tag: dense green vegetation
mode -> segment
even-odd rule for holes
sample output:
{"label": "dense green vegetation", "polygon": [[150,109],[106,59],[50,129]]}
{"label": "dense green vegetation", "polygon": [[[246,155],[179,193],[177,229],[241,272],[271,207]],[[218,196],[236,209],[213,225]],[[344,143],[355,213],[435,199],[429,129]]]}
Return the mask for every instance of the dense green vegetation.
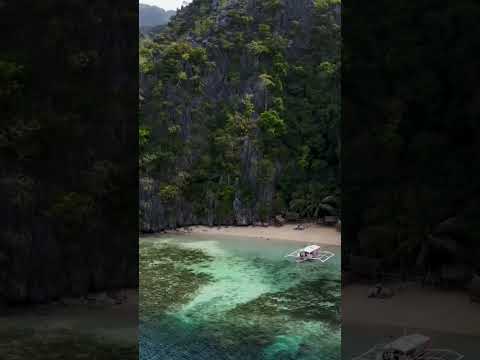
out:
{"label": "dense green vegetation", "polygon": [[137,6],[119,6],[116,12],[103,4],[87,6],[79,2],[52,0],[32,3],[20,0],[1,3],[0,17],[2,37],[2,53],[0,57],[0,105],[2,114],[0,136],[0,303],[43,302],[68,294],[81,295],[108,287],[135,286],[137,282],[137,212],[138,194],[131,190],[137,187],[137,124],[131,119],[136,117],[138,74],[132,71],[138,64],[136,48],[127,46],[137,42]]}
{"label": "dense green vegetation", "polygon": [[[478,119],[478,63],[475,58],[464,55],[479,46],[479,38],[475,36],[480,8],[476,1],[430,3],[426,0],[402,4],[371,1],[361,3],[349,2],[344,8],[344,50],[343,95],[344,119],[342,130],[342,210],[342,248],[345,255],[353,253],[381,259],[384,269],[398,270],[413,276],[415,272],[452,280],[461,284],[468,280],[479,264],[480,248],[479,206],[479,182],[478,142],[480,131]],[[348,265],[348,257],[344,256],[341,261]]]}
{"label": "dense green vegetation", "polygon": [[177,14],[164,30],[152,39],[141,39],[140,55],[141,89],[143,95],[140,126],[141,156],[140,162],[141,176],[154,179],[156,183],[155,191],[150,194],[164,210],[161,216],[168,219],[170,213],[183,213],[182,218],[176,217],[163,226],[173,226],[191,223],[223,224],[267,221],[275,214],[314,218],[339,212],[338,176],[340,100],[339,88],[340,58],[340,37],[336,1],[301,1],[296,6],[296,16],[292,15],[285,1],[262,1],[251,7],[246,1],[220,2],[216,7],[212,1],[196,0]]}

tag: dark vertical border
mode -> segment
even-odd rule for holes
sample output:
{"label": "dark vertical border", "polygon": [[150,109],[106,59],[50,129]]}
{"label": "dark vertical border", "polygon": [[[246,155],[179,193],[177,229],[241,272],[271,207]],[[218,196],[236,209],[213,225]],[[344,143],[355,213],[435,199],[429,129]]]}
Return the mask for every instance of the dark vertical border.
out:
{"label": "dark vertical border", "polygon": [[[477,81],[479,73],[478,59],[472,50],[479,47],[478,38],[480,7],[477,1],[419,1],[409,2],[344,0],[343,4],[342,145],[342,191],[343,341],[344,358],[349,359],[379,342],[407,333],[420,332],[432,337],[433,347],[450,347],[471,359],[475,358],[480,325],[470,326],[472,319],[480,320],[480,308],[477,303],[479,288],[479,242],[478,201],[480,190],[480,170],[478,161],[480,97]],[[368,295],[375,295],[376,284],[380,284],[388,299],[369,299]]]}
{"label": "dark vertical border", "polygon": [[[66,299],[78,305],[95,305],[100,303],[98,292],[106,292],[110,302],[120,303],[126,300],[118,294],[121,289],[130,288],[133,295],[138,285],[138,3],[132,0],[106,1],[49,0],[39,1],[0,1],[0,31],[2,35],[0,59],[0,102],[1,106],[0,153],[0,316],[7,316],[0,324],[12,324],[11,317],[34,310],[38,304],[45,304],[45,313],[58,319],[60,306],[68,306]],[[128,314],[122,326],[136,328],[137,318]],[[39,327],[33,322],[22,326]],[[116,311],[119,319],[124,316],[121,311]]]}

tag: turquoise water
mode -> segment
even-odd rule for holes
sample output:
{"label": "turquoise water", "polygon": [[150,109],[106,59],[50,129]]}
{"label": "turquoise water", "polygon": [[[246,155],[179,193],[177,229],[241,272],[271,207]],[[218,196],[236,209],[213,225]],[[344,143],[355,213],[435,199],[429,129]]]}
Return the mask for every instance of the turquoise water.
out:
{"label": "turquoise water", "polygon": [[288,253],[306,244],[296,242],[231,238],[173,237],[143,238],[140,243],[140,360],[156,359],[167,360],[187,359],[236,360],[313,360],[340,359],[340,262],[339,249],[331,248],[337,255],[326,263],[312,262],[299,264],[283,257]]}

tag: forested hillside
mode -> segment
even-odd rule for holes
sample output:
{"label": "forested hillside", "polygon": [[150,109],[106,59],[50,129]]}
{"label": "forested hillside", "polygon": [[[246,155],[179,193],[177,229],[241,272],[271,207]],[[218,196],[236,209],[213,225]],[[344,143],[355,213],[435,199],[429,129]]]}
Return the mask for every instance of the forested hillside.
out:
{"label": "forested hillside", "polygon": [[169,10],[167,11],[163,9],[158,7],[139,3],[139,28],[142,33],[147,33],[155,29],[156,27],[165,25],[169,20],[176,12],[173,10]]}
{"label": "forested hillside", "polygon": [[334,0],[196,0],[179,11],[166,28],[151,39],[142,39],[140,53],[140,172],[140,206],[141,230],[148,232],[189,224],[234,224],[243,225],[269,220],[278,213],[292,219],[313,218],[339,212],[339,174],[340,65],[340,3]]}

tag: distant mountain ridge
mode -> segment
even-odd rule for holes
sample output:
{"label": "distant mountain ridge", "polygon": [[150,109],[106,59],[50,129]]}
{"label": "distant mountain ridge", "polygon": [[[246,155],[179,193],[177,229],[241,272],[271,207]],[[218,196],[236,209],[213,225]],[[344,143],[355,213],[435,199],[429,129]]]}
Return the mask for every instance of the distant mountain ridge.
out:
{"label": "distant mountain ridge", "polygon": [[152,28],[161,25],[165,25],[169,20],[176,12],[173,10],[165,10],[159,7],[140,3],[139,6],[139,28],[147,31]]}

